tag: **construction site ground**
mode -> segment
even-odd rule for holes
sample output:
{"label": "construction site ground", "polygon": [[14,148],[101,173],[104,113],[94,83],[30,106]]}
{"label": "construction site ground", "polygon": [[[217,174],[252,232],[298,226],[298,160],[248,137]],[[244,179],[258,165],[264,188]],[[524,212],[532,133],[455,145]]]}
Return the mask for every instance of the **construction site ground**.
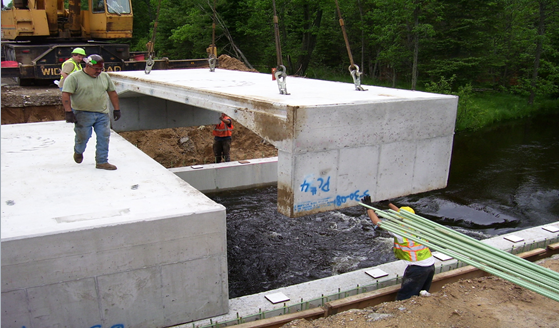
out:
{"label": "construction site ground", "polygon": [[[418,296],[402,301],[386,302],[374,307],[346,311],[329,317],[308,321],[303,319],[292,321],[281,328],[325,328],[329,327],[362,328],[412,327],[420,328],[446,327],[451,328],[484,328],[488,327],[499,328],[531,328],[535,327],[548,328],[559,328],[559,303],[553,300],[500,278],[493,276],[481,277],[483,278],[468,279],[445,285],[441,291],[433,293],[427,297]],[[559,272],[559,255],[537,262],[543,266]]]}
{"label": "construction site ground", "polygon": [[[292,321],[282,327],[286,328],[321,328],[340,327],[353,328],[376,327],[415,327],[420,328],[443,327],[459,327],[528,328],[534,327],[559,328],[559,302],[555,301],[496,277],[488,277],[466,280],[446,285],[440,292],[433,293],[428,297],[414,297],[406,301],[389,302],[373,307],[360,310],[351,310],[329,317],[311,321],[303,320]],[[200,126],[144,131],[127,132],[119,133],[125,138],[162,165],[168,168],[213,162],[212,147],[212,126]],[[60,91],[56,86],[44,87],[19,87],[12,81],[2,78],[2,101],[1,124],[12,124],[64,120],[64,112],[60,102]],[[232,160],[239,160],[277,156],[277,149],[249,130],[235,122],[232,146]],[[559,255],[543,261],[542,265],[559,272]],[[231,59],[230,67],[234,69],[247,70],[240,62]],[[73,152],[70,148],[67,154],[71,160]],[[220,57],[220,64],[227,61]]]}

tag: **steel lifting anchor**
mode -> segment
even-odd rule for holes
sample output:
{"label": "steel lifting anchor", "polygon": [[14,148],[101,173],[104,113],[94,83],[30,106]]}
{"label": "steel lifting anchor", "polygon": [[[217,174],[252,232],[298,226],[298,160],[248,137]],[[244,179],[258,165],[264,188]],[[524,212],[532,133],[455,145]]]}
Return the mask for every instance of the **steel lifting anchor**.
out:
{"label": "steel lifting anchor", "polygon": [[353,79],[355,85],[355,89],[358,91],[367,91],[367,89],[365,89],[361,86],[361,82],[360,79],[361,73],[359,70],[359,66],[354,64],[353,67],[356,69],[352,69],[352,65],[349,66],[349,71]]}
{"label": "steel lifting anchor", "polygon": [[154,24],[152,37],[151,39],[146,45],[148,56],[148,58],[146,62],[145,73],[146,74],[150,74],[151,71],[155,63],[154,60],[155,55],[154,46],[156,34],[156,32],[158,24],[158,18],[160,10],[161,0],[159,0],[159,3],[157,9],[156,18]]}
{"label": "steel lifting anchor", "polygon": [[214,72],[216,67],[217,60],[213,54],[209,57],[208,61],[210,70],[210,72]]}
{"label": "steel lifting anchor", "polygon": [[146,74],[150,74],[151,71],[153,67],[155,62],[154,61],[152,56],[150,55],[146,62],[145,73]]}
{"label": "steel lifting anchor", "polygon": [[285,80],[287,76],[286,71],[286,67],[283,65],[279,65],[274,74],[277,81],[280,94],[286,95],[290,95],[289,94],[286,89],[286,82]]}

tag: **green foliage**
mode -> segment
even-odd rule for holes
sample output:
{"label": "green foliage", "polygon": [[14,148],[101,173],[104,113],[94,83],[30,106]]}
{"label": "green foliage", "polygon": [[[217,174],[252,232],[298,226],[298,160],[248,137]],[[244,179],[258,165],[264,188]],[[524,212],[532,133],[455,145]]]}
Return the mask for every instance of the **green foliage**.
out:
{"label": "green foliage", "polygon": [[452,95],[458,96],[458,107],[456,123],[456,130],[461,130],[470,129],[474,130],[482,127],[487,119],[488,112],[474,102],[472,98],[472,87],[469,83],[468,85],[459,87],[457,92],[453,92],[453,83],[457,80],[456,75],[453,75],[449,78],[441,77],[438,82],[430,82],[426,84],[425,88],[428,92]]}
{"label": "green foliage", "polygon": [[[494,123],[524,117],[537,112],[538,106],[529,106],[527,102],[528,95],[517,96],[505,93],[490,92],[478,93],[474,92],[471,84],[458,87],[456,92],[452,91],[453,87],[453,83],[457,80],[454,74],[449,80],[441,76],[439,82],[431,82],[426,85],[426,91],[430,92],[455,95],[459,97],[456,125],[456,131],[469,130],[475,130]],[[557,107],[558,102],[554,103]]]}
{"label": "green foliage", "polygon": [[[559,2],[548,0],[346,0],[339,3],[353,63],[359,65],[362,73],[362,83],[407,88],[411,86],[414,64],[414,51],[418,49],[417,64],[418,86],[424,85],[431,91],[458,95],[460,99],[460,112],[458,124],[461,128],[474,128],[483,122],[498,120],[501,114],[492,115],[486,107],[478,105],[476,89],[493,90],[518,100],[522,99],[534,91],[538,99],[559,94]],[[340,24],[335,2],[331,0],[276,0],[281,50],[281,60],[290,73],[315,78],[352,82],[348,70],[350,59]],[[278,62],[274,33],[272,0],[218,0],[217,5],[218,23],[216,27],[216,43],[219,55],[226,54],[241,59],[239,49],[250,63],[262,72],[269,72]],[[174,59],[207,58],[206,48],[212,43],[213,0],[161,0],[155,47],[157,55]],[[145,45],[151,39],[159,0],[133,0],[134,15],[134,37],[129,42],[134,50],[146,50]],[[545,4],[545,29],[543,35],[539,35],[540,2]],[[534,83],[537,41],[541,41],[542,48],[537,78]]]}
{"label": "green foliage", "polygon": [[443,76],[441,76],[439,81],[437,82],[428,82],[425,87],[425,90],[428,92],[444,94],[452,94],[452,85],[456,79],[456,75],[452,75],[449,79],[447,79]]}
{"label": "green foliage", "polygon": [[212,38],[212,16],[211,11],[206,2],[199,0],[162,0],[161,4],[156,33],[155,50],[158,57],[167,57],[171,59],[207,58],[206,48],[211,44]]}
{"label": "green foliage", "polygon": [[[129,41],[131,46],[131,51],[147,51],[146,46],[147,42],[151,39],[150,28],[152,22],[155,18],[155,14],[156,6],[155,8],[150,4],[149,0],[132,0],[133,16],[134,14],[133,23],[133,38]],[[154,4],[157,6],[157,3]]]}
{"label": "green foliage", "polygon": [[488,110],[488,108],[480,106],[473,98],[473,90],[471,84],[467,84],[467,85],[459,87],[456,94],[459,98],[457,115],[456,126],[456,130],[476,130],[493,121],[495,118],[491,117],[492,112]]}

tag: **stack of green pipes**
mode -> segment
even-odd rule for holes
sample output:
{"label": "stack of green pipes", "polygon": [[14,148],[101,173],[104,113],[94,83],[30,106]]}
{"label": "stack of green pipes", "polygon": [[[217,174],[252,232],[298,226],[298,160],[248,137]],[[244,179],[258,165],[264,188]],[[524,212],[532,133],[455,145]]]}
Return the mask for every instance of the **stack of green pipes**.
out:
{"label": "stack of green pipes", "polygon": [[491,246],[420,216],[406,211],[397,212],[392,210],[384,211],[359,202],[363,206],[374,210],[378,216],[386,219],[381,222],[380,227],[383,229],[427,246],[431,249],[442,253],[491,274],[502,278],[559,302],[559,273],[543,267]]}

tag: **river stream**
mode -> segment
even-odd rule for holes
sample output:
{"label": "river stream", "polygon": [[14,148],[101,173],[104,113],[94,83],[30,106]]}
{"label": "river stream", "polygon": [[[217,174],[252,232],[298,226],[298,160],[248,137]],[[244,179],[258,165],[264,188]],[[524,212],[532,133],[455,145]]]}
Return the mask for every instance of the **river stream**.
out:
{"label": "river stream", "polygon": [[[455,137],[448,186],[441,190],[392,199],[393,204],[413,207],[417,213],[475,238],[481,239],[558,221],[559,215],[559,115],[515,121],[473,133],[458,133]],[[229,281],[229,293],[231,298],[252,294],[373,266],[395,260],[392,251],[392,240],[386,232],[373,230],[370,221],[360,206],[297,218],[289,218],[277,212],[277,187],[265,187],[247,190],[215,193],[207,195],[227,208],[227,230]]]}

